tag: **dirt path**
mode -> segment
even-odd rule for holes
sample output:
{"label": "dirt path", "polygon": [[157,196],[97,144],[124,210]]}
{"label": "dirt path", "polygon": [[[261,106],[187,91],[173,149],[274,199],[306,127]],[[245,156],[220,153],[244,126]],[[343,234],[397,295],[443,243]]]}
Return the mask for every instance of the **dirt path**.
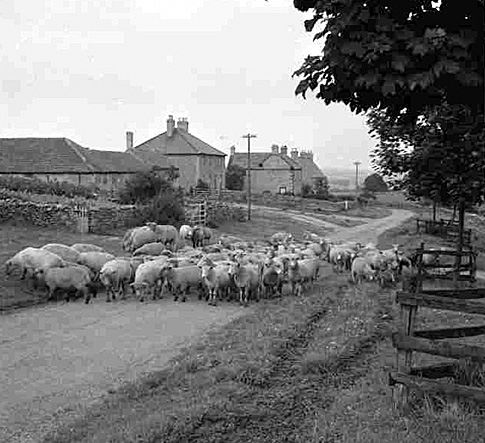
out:
{"label": "dirt path", "polygon": [[[79,414],[90,403],[103,397],[106,391],[124,381],[131,380],[143,373],[162,368],[184,345],[212,327],[221,326],[248,311],[227,303],[212,308],[204,302],[190,301],[184,304],[174,302],[170,299],[142,304],[131,301],[107,304],[101,296],[92,306],[80,303],[62,304],[31,308],[14,313],[0,316],[0,443],[37,442],[53,427],[70,416]],[[321,227],[323,223],[333,230],[329,238],[340,240],[376,241],[378,235],[413,215],[410,211],[394,210],[390,217],[370,220],[364,225],[348,228],[327,223],[316,217],[295,213],[289,213],[297,221],[304,221]],[[273,213],[279,211],[269,208]]]}

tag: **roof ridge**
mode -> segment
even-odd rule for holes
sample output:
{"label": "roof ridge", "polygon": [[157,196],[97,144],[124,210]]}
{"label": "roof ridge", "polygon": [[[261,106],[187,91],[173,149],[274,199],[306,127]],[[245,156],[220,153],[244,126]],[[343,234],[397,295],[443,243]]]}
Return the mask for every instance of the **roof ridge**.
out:
{"label": "roof ridge", "polygon": [[85,165],[90,172],[95,172],[96,168],[88,162],[88,161],[84,155],[80,151],[78,148],[85,149],[87,149],[77,144],[71,140],[67,138],[63,138],[63,139],[66,143],[78,156]]}
{"label": "roof ridge", "polygon": [[[185,136],[186,133],[188,136],[193,138],[198,141],[207,145],[211,148],[218,152],[221,156],[225,156],[228,155],[224,153],[218,149],[200,139],[194,135],[187,132],[178,131],[176,132],[180,133],[187,142],[188,143],[192,146],[193,146]],[[214,155],[216,154],[211,154]]]}

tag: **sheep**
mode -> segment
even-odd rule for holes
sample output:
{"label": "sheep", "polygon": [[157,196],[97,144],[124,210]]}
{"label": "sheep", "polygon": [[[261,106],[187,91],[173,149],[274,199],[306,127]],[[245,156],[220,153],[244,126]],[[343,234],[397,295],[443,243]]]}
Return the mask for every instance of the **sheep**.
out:
{"label": "sheep", "polygon": [[362,257],[356,257],[352,263],[351,272],[351,276],[354,283],[357,284],[362,282],[363,278],[365,278],[371,281],[374,277],[376,275],[377,271],[373,269],[366,259]]}
{"label": "sheep", "polygon": [[43,279],[48,290],[48,295],[49,299],[53,299],[56,290],[62,290],[68,293],[66,300],[69,301],[69,292],[74,291],[83,295],[86,304],[90,302],[91,296],[96,297],[96,290],[92,283],[88,270],[84,269],[80,266],[68,266],[64,267],[54,267],[46,269],[38,268],[34,271],[36,276]]}
{"label": "sheep", "polygon": [[132,255],[135,257],[141,255],[160,255],[166,251],[171,254],[171,252],[166,250],[166,246],[164,244],[157,242],[150,242],[152,243],[147,243],[133,251]]}
{"label": "sheep", "polygon": [[21,274],[21,281],[27,276],[34,279],[34,288],[37,284],[34,275],[35,269],[41,269],[45,270],[51,267],[62,267],[66,266],[66,262],[60,257],[58,255],[46,250],[30,247],[28,247],[17,253],[5,263],[5,270],[7,275],[10,275],[14,270],[19,269]]}
{"label": "sheep", "polygon": [[151,293],[154,300],[160,295],[162,280],[162,275],[163,271],[168,264],[166,256],[156,260],[148,261],[140,264],[136,270],[134,281],[130,285],[139,299],[140,302],[144,301],[145,295]]}
{"label": "sheep", "polygon": [[80,253],[85,252],[107,252],[101,247],[96,245],[82,243],[78,243],[71,245],[72,246],[70,247]]}
{"label": "sheep", "polygon": [[102,268],[104,264],[111,260],[115,260],[115,256],[113,254],[102,252],[92,251],[90,252],[85,252],[80,254],[79,264],[83,264],[89,268],[97,275],[98,275]]}
{"label": "sheep", "polygon": [[49,251],[57,255],[66,261],[74,263],[78,263],[80,257],[80,253],[71,247],[61,244],[53,243],[43,245],[40,249]]}
{"label": "sheep", "polygon": [[177,301],[180,293],[182,294],[182,302],[186,302],[186,294],[191,287],[197,287],[201,290],[202,275],[201,268],[195,265],[176,268],[169,265],[163,270],[162,275],[164,280],[163,282],[163,286],[169,286],[174,296],[174,301]]}
{"label": "sheep", "polygon": [[[142,263],[142,259],[138,258],[129,259],[121,258],[116,258],[107,262],[103,265],[99,273],[99,279],[106,289],[107,296],[106,301],[109,302],[116,299],[115,292],[117,292],[124,300],[126,293],[126,289],[134,279],[136,270]],[[110,294],[112,297],[110,300]]]}

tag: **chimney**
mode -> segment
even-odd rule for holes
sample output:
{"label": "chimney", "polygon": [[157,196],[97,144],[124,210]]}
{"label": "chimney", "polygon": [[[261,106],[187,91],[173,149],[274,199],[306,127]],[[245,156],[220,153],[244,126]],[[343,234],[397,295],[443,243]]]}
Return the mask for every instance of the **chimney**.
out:
{"label": "chimney", "polygon": [[291,151],[291,158],[296,160],[297,158],[298,160],[298,150],[295,148],[294,147]]}
{"label": "chimney", "polygon": [[188,122],[187,118],[179,118],[177,122],[177,129],[184,130],[182,131],[188,132]]}
{"label": "chimney", "polygon": [[169,117],[167,120],[167,135],[168,137],[172,137],[175,126],[175,122],[173,118],[173,115],[169,115]]}
{"label": "chimney", "polygon": [[230,147],[230,153],[231,157],[233,155],[235,155],[236,148],[234,145]]}
{"label": "chimney", "polygon": [[271,147],[271,152],[274,154],[278,154],[279,150],[279,149],[278,145],[274,144]]}
{"label": "chimney", "polygon": [[284,146],[281,146],[280,151],[280,153],[284,155],[288,155],[288,148],[285,144]]}
{"label": "chimney", "polygon": [[133,132],[129,131],[127,131],[126,134],[126,150],[129,150],[133,148],[133,139],[134,135]]}

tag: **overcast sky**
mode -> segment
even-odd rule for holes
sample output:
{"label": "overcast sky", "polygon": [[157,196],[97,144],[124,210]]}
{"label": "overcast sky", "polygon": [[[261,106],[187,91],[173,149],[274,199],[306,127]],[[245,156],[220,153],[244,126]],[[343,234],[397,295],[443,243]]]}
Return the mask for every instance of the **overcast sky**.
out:
{"label": "overcast sky", "polygon": [[305,15],[294,8],[292,0],[132,0],[128,1],[110,0],[0,0],[0,137],[68,137],[85,147],[110,150],[125,150],[125,131],[133,131],[136,145],[166,130],[166,120],[169,114],[189,119],[189,132],[228,154],[231,143],[239,150],[245,150],[248,142],[240,137],[248,131],[258,134],[251,144],[255,151],[267,151],[273,143],[314,151],[316,161],[324,170],[329,166],[353,168],[352,162],[360,160],[366,168],[369,153],[375,143],[368,135],[364,118],[353,114],[343,105],[328,106],[310,96],[306,100],[293,94],[299,79],[290,77],[309,52],[320,51],[304,28]]}

